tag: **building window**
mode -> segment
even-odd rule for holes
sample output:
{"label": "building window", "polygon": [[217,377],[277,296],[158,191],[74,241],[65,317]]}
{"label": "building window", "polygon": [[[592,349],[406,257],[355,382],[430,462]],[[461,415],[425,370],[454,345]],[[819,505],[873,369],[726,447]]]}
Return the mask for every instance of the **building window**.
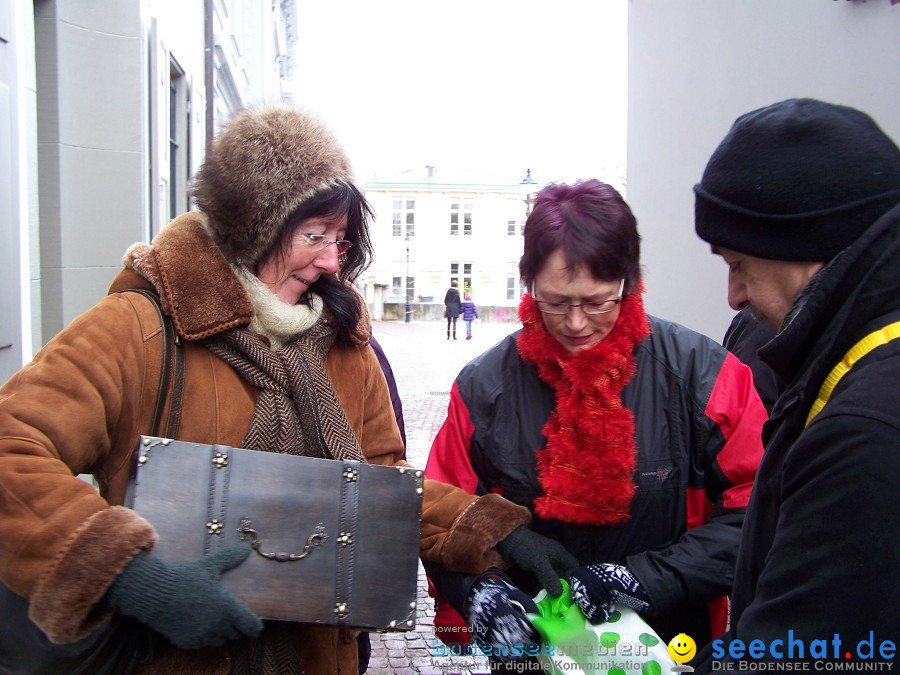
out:
{"label": "building window", "polygon": [[460,225],[462,222],[462,230],[464,235],[472,235],[472,227],[473,199],[452,199],[450,205],[450,235],[458,235],[460,232]]}
{"label": "building window", "polygon": [[509,199],[507,202],[507,236],[515,236],[517,233],[522,234],[524,229],[524,221],[522,218],[522,211],[519,199]]}
{"label": "building window", "polygon": [[415,295],[415,276],[407,276],[406,279],[406,289],[407,297],[411,302]]}
{"label": "building window", "polygon": [[392,235],[395,237],[402,237],[402,200],[395,199],[393,202],[393,207],[392,218],[393,228]]}
{"label": "building window", "polygon": [[525,292],[525,288],[522,284],[518,273],[511,273],[507,275],[506,296],[506,300],[514,301],[519,300]]}
{"label": "building window", "polygon": [[[450,275],[451,281],[455,279],[459,283],[460,293],[472,292],[472,263],[451,262],[450,267]],[[462,269],[462,274],[459,273]]]}
{"label": "building window", "polygon": [[412,237],[415,235],[415,199],[407,198],[392,199],[392,223],[393,229],[392,234],[396,237],[403,237],[407,236]]}
{"label": "building window", "polygon": [[392,295],[398,296],[403,294],[403,290],[401,284],[402,278],[398,276],[392,278]]}

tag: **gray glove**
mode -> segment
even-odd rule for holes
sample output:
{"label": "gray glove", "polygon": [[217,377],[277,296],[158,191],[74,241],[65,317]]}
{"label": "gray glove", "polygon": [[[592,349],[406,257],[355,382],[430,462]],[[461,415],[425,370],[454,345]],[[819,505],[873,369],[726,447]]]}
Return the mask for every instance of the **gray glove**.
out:
{"label": "gray glove", "polygon": [[561,578],[566,578],[571,570],[577,567],[579,563],[558,541],[541,535],[523,525],[518,527],[495,547],[506,561],[534,574],[541,586],[545,588],[550,595],[556,597],[562,593]]}
{"label": "gray glove", "polygon": [[171,563],[164,562],[155,557],[140,553],[129,562],[111,586],[105,597],[107,604],[125,615],[133,617],[160,633],[176,646],[187,650],[219,645],[242,636],[256,636],[263,628],[262,620],[224,588],[221,582],[221,574],[241,564],[251,552],[249,544],[241,543],[232,545],[194,561]]}

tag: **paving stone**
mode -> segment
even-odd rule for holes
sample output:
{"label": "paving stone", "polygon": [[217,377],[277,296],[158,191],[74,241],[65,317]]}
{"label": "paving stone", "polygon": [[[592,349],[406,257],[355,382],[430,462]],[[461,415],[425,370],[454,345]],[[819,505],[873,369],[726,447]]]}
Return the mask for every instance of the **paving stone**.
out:
{"label": "paving stone", "polygon": [[[497,324],[481,323],[473,326],[473,340],[446,341],[445,322],[383,322],[373,322],[373,331],[391,364],[402,400],[407,439],[407,460],[414,466],[424,469],[432,442],[445,418],[451,385],[462,367],[510,333],[518,329],[518,324]],[[418,675],[437,675],[489,673],[485,657],[440,657],[433,655],[435,642],[434,625],[434,601],[428,595],[425,574],[420,563],[418,573],[416,627],[413,631],[371,634],[372,656],[367,674],[372,675],[401,675],[409,672]],[[398,649],[405,653],[404,659],[395,655]]]}

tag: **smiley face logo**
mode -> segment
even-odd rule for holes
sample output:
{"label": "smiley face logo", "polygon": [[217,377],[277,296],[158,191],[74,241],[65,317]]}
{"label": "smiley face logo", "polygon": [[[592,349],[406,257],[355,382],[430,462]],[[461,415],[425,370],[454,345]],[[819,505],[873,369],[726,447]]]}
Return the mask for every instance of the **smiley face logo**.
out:
{"label": "smiley face logo", "polygon": [[684,633],[679,633],[668,643],[668,652],[672,659],[678,663],[684,664],[690,661],[696,654],[696,643],[691,637]]}

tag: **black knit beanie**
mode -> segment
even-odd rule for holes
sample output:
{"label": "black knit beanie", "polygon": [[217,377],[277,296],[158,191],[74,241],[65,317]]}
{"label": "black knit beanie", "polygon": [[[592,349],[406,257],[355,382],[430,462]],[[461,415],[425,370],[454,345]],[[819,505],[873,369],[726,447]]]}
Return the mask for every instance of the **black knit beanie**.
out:
{"label": "black knit beanie", "polygon": [[698,236],[713,245],[760,258],[795,261],[827,261],[849,245],[883,214],[900,202],[900,150],[869,116],[859,110],[810,99],[789,99],[745,114],[737,119],[708,162],[700,183],[695,186],[695,225]]}

